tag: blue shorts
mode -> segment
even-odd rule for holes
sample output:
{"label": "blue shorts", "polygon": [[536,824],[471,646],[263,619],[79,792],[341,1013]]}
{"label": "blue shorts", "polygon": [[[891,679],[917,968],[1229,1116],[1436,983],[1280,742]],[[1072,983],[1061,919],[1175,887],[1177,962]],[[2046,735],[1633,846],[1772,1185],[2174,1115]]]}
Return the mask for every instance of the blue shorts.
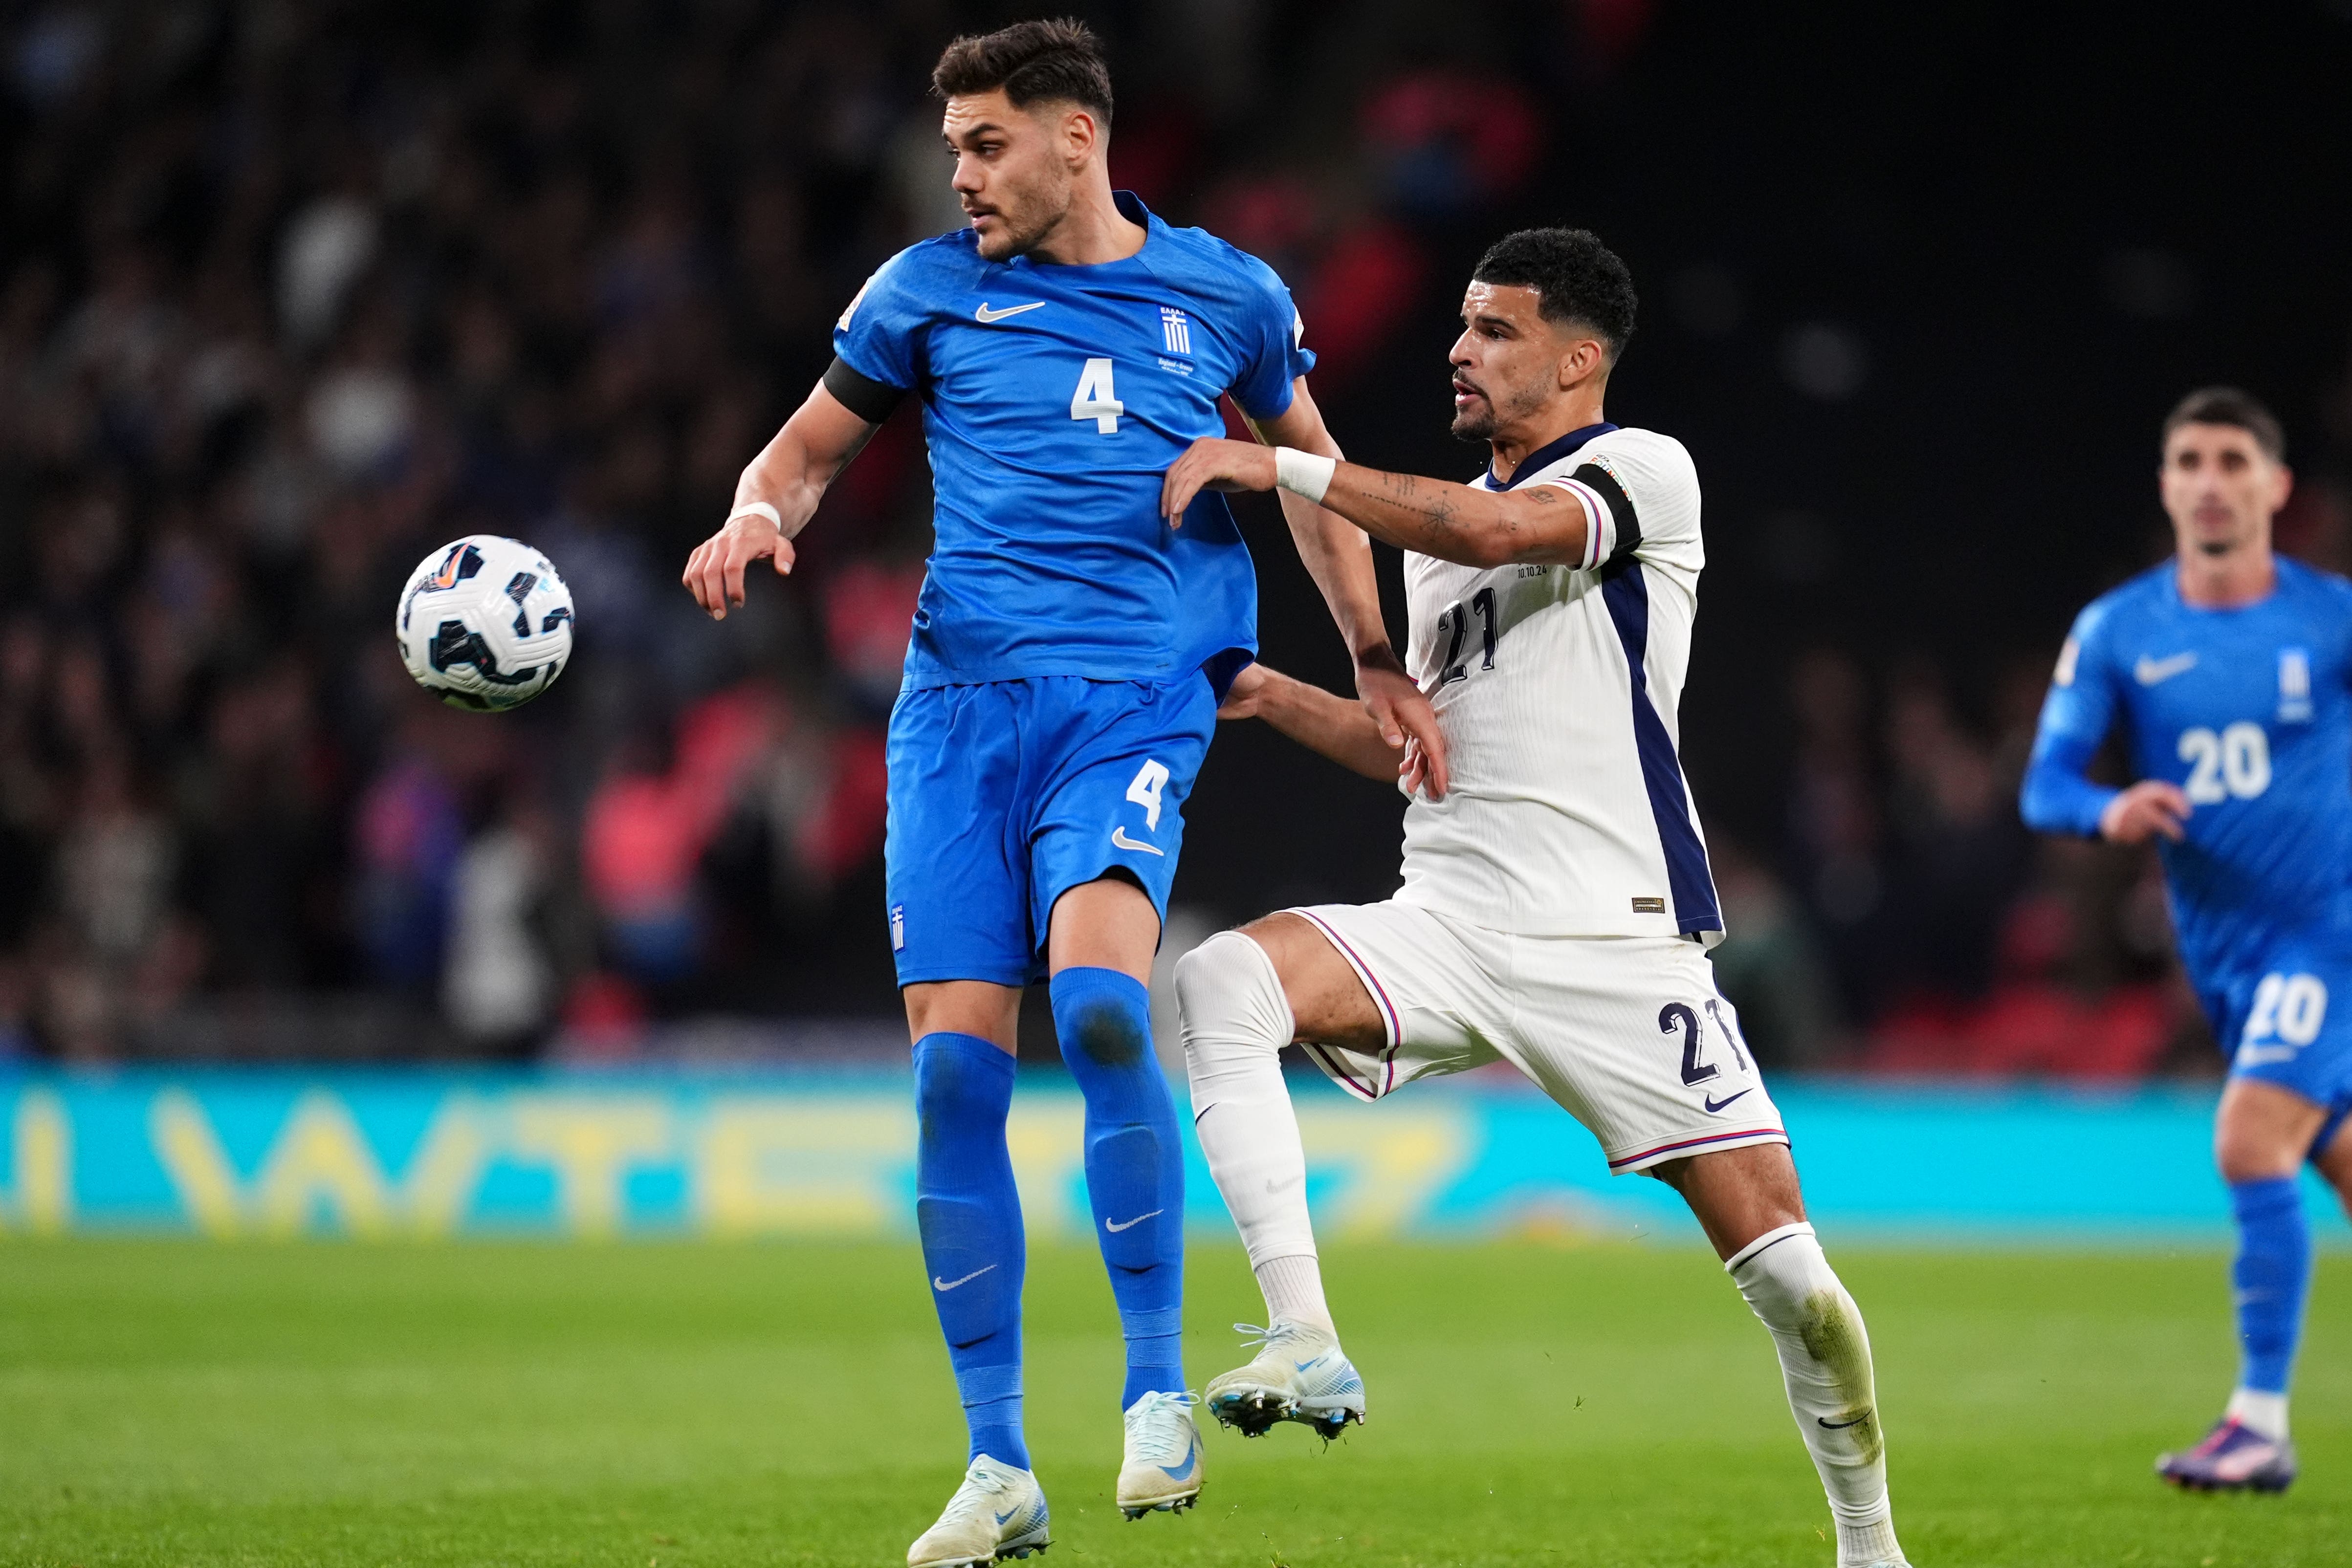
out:
{"label": "blue shorts", "polygon": [[1061,894],[1115,871],[1127,873],[1148,894],[1163,919],[1184,829],[1181,810],[1207,751],[1218,706],[1208,679],[1196,674],[1164,684],[1051,676],[901,691],[888,726],[886,893],[890,936],[900,985],[962,978],[1018,987],[1042,979],[1051,911]]}
{"label": "blue shorts", "polygon": [[2230,1074],[2275,1084],[2326,1109],[2330,1113],[2312,1147],[2315,1154],[2325,1149],[2352,1113],[2352,952],[2344,951],[2341,940],[2289,941],[2274,945],[2261,965],[2233,971],[2200,988],[2200,998],[2231,1061]]}

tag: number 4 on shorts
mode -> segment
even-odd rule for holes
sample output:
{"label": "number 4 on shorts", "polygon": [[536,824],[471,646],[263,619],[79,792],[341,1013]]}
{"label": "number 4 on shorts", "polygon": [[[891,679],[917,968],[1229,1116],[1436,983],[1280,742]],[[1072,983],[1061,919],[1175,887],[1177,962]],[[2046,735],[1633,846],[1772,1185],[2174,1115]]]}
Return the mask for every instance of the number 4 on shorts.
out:
{"label": "number 4 on shorts", "polygon": [[1156,831],[1161,811],[1161,789],[1170,779],[1169,769],[1158,761],[1147,759],[1127,790],[1125,800],[1143,806],[1146,811],[1147,830]]}

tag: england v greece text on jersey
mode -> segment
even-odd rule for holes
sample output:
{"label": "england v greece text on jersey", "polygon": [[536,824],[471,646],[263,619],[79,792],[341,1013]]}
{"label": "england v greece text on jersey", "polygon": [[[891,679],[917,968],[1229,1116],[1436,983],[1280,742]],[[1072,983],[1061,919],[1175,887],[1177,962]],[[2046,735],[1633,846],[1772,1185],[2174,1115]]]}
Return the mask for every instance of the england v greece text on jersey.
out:
{"label": "england v greece text on jersey", "polygon": [[1528,456],[1507,486],[1481,475],[1482,488],[1560,487],[1588,516],[1586,559],[1576,565],[1515,565],[1483,570],[1407,553],[1412,671],[1430,695],[1447,739],[1452,786],[1442,801],[1415,797],[1405,821],[1403,901],[1462,916],[1492,929],[1543,936],[1688,936],[1712,945],[1723,929],[1698,819],[1678,760],[1678,706],[1689,657],[1703,556],[1697,475],[1686,450],[1670,436],[1603,423],[1574,432]]}
{"label": "england v greece text on jersey", "polygon": [[860,376],[920,396],[936,497],[936,544],[916,619],[906,678],[915,686],[1049,675],[1155,680],[1206,667],[1219,690],[1255,649],[1255,575],[1223,497],[1205,495],[1176,530],[1158,515],[1162,475],[1195,438],[1223,433],[1219,397],[1229,392],[1245,415],[1270,419],[1288,410],[1294,381],[1314,363],[1286,287],[1265,264],[1199,230],[1172,228],[1122,192],[1119,209],[1149,232],[1143,250],[1121,262],[1079,266],[983,259],[969,229],[919,242],[876,272],[837,325],[835,353]]}

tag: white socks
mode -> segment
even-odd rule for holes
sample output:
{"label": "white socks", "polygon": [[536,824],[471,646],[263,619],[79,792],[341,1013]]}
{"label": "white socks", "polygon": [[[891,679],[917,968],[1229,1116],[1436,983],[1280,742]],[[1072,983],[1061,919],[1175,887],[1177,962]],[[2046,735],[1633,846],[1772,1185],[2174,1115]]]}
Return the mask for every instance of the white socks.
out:
{"label": "white socks", "polygon": [[1198,1139],[1217,1186],[1239,1229],[1273,1318],[1298,1318],[1329,1327],[1306,1196],[1306,1166],[1296,1116],[1284,1083],[1278,1051],[1293,1039],[1296,1021],[1271,959],[1255,941],[1236,931],[1213,936],[1177,963],[1175,977]]}
{"label": "white socks", "polygon": [[[1329,1327],[1306,1197],[1306,1167],[1297,1121],[1282,1076],[1278,1051],[1295,1037],[1296,1022],[1271,958],[1252,938],[1230,931],[1213,937],[1177,963],[1176,982],[1198,1138],[1222,1197],[1238,1227],[1273,1319],[1298,1319]],[[1839,1568],[1868,1568],[1904,1562],[1891,1521],[1868,1340],[1859,1311],[1832,1270],[1810,1225],[1797,1224],[1759,1236],[1725,1268],[1775,1340],[1792,1411],[1827,1491],[1837,1530]]]}
{"label": "white socks", "polygon": [[1800,1223],[1765,1233],[1727,1261],[1725,1269],[1772,1335],[1782,1366],[1790,1407],[1828,1494],[1837,1531],[1839,1568],[1863,1568],[1903,1561],[1891,1521],[1869,1344],[1859,1310],[1832,1270],[1810,1225]]}
{"label": "white socks", "polygon": [[1254,1270],[1267,1305],[1269,1323],[1286,1320],[1305,1322],[1329,1331],[1334,1329],[1320,1279],[1318,1259],[1313,1254],[1270,1259],[1255,1266]]}
{"label": "white socks", "polygon": [[2284,1393],[2271,1393],[2240,1387],[2233,1392],[2225,1412],[2225,1418],[2235,1419],[2258,1435],[2273,1442],[2285,1442],[2289,1437],[2288,1396]]}

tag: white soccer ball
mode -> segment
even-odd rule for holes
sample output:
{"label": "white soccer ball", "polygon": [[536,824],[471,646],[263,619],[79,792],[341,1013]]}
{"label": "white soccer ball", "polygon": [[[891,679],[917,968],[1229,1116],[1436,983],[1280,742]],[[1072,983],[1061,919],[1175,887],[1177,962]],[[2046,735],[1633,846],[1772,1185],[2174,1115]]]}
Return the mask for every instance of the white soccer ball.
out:
{"label": "white soccer ball", "polygon": [[418,684],[450,706],[482,711],[511,709],[541,694],[556,680],[572,653],[574,621],[572,593],[545,557],[519,540],[477,534],[455,541],[430,553],[413,573],[397,607],[395,634],[404,665]]}

